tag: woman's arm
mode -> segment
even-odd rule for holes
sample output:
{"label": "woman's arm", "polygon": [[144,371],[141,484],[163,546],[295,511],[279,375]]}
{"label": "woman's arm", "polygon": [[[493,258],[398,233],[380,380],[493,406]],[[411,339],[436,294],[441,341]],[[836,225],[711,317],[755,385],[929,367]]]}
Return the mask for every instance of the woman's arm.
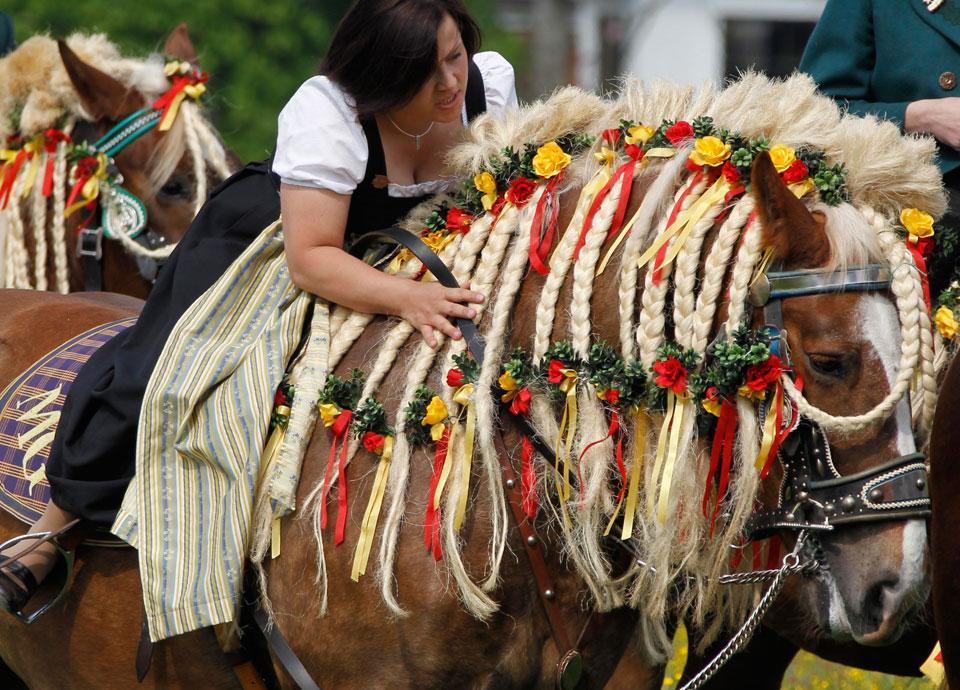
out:
{"label": "woman's arm", "polygon": [[345,252],[342,248],[351,197],[327,190],[281,184],[281,208],[287,261],[292,281],[300,288],[325,299],[358,311],[399,316],[417,328],[431,347],[436,347],[437,341],[433,331],[438,330],[455,339],[462,337],[459,330],[451,324],[447,317],[475,318],[477,312],[459,302],[483,303],[483,295],[469,290],[468,284],[459,289],[446,288],[435,282],[422,282],[387,275]]}

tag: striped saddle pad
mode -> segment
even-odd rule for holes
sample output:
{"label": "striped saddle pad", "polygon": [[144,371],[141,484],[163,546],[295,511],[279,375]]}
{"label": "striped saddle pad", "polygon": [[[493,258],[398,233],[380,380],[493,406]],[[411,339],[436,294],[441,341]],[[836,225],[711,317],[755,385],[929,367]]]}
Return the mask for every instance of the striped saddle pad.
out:
{"label": "striped saddle pad", "polygon": [[45,476],[45,466],[66,396],[79,370],[101,346],[136,322],[135,316],[95,327],[77,336],[45,355],[6,387],[0,395],[0,507],[24,522],[31,524],[41,515],[50,497],[50,489]]}

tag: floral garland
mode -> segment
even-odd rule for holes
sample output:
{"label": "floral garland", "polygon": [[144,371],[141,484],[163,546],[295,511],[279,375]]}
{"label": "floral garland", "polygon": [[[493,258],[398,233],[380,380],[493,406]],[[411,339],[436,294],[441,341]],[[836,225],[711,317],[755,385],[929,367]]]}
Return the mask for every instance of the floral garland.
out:
{"label": "floral garland", "polygon": [[327,498],[334,466],[337,465],[338,485],[338,510],[334,541],[337,546],[344,541],[348,504],[346,473],[347,436],[353,419],[354,410],[359,402],[365,379],[363,372],[357,369],[352,369],[346,380],[330,373],[319,396],[318,410],[324,426],[331,429],[332,439],[320,497],[321,529],[325,529],[327,524]]}
{"label": "floral garland", "polygon": [[934,320],[940,334],[946,343],[956,338],[960,325],[960,282],[954,281],[938,296],[938,308],[934,316]]}
{"label": "floral garland", "polygon": [[[429,215],[424,222],[424,227],[419,234],[420,239],[437,255],[460,235],[468,233],[477,216],[469,211],[457,205],[452,205],[447,201],[442,201]],[[412,251],[404,247],[399,250],[394,258],[390,263],[387,271],[396,274],[406,262],[416,257]],[[426,266],[420,268],[417,279],[426,273]]]}
{"label": "floral garland", "polygon": [[446,373],[446,384],[454,390],[452,400],[461,406],[453,421],[447,447],[453,447],[453,438],[465,416],[463,448],[465,452],[460,477],[460,490],[454,520],[454,529],[459,531],[465,517],[469,493],[469,485],[472,466],[476,425],[476,411],[473,401],[475,387],[479,377],[480,365],[465,351],[453,355],[454,366]]}
{"label": "floral garland", "polygon": [[355,551],[351,577],[355,583],[365,573],[385,493],[394,444],[395,432],[388,424],[386,412],[381,402],[372,396],[364,400],[357,409],[354,415],[353,427],[356,438],[360,439],[364,448],[380,458],[371,491],[361,524],[360,534]]}
{"label": "floral garland", "polygon": [[425,446],[432,442],[435,444],[434,460],[425,516],[424,537],[424,544],[438,562],[442,557],[440,530],[441,517],[440,510],[440,500],[453,463],[446,462],[448,453],[451,424],[450,416],[444,401],[425,386],[421,385],[416,390],[413,398],[408,404],[404,412],[406,434],[412,446]]}
{"label": "floral garland", "polygon": [[24,165],[29,166],[20,191],[21,198],[26,198],[32,190],[40,175],[40,153],[46,153],[46,158],[41,185],[41,191],[44,197],[49,198],[53,192],[54,154],[61,143],[73,144],[71,137],[59,128],[51,128],[28,139],[20,135],[10,135],[6,141],[6,147],[0,151],[0,210],[6,209],[11,196],[14,183]]}
{"label": "floral garland", "polygon": [[[501,392],[501,402],[507,405],[509,413],[518,417],[529,418],[532,396],[530,385],[535,381],[536,373],[530,356],[520,347],[509,353],[498,381]],[[535,518],[539,503],[536,484],[536,473],[533,462],[534,448],[531,439],[524,433],[522,437],[520,474],[521,484],[521,505],[526,516],[531,520]]]}

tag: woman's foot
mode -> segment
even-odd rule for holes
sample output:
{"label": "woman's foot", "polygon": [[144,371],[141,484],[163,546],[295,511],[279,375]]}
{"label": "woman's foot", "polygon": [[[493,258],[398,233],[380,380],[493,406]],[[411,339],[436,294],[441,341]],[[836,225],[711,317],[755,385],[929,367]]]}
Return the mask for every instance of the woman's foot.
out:
{"label": "woman's foot", "polygon": [[51,543],[45,543],[21,557],[17,556],[31,548],[32,540],[22,540],[0,554],[0,610],[16,613],[20,612],[27,602],[56,564],[57,558],[56,548]]}

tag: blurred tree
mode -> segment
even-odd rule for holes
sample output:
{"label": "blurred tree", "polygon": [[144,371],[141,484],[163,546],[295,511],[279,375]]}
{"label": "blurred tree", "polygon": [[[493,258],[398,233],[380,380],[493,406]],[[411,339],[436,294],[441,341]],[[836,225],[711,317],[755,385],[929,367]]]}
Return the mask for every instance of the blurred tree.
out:
{"label": "blurred tree", "polygon": [[[75,31],[104,32],[128,54],[141,55],[160,49],[168,32],[180,22],[186,20],[203,68],[211,74],[210,88],[212,115],[225,140],[245,161],[264,157],[273,149],[276,133],[276,118],[281,108],[301,83],[315,72],[337,22],[352,0],[324,0],[315,3],[302,0],[174,0],[122,3],[106,0],[7,0],[4,9],[13,19],[18,43],[41,31],[59,38]],[[524,54],[519,40],[495,28],[495,6],[490,0],[466,0],[486,32],[485,48],[501,51],[511,61]]]}

